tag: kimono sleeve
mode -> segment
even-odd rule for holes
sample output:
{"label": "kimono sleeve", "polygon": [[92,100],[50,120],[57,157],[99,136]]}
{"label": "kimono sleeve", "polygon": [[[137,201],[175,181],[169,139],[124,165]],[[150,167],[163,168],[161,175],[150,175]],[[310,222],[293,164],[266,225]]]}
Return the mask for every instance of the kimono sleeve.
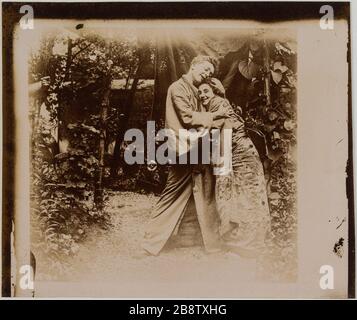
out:
{"label": "kimono sleeve", "polygon": [[232,107],[227,99],[216,99],[213,106],[211,106],[210,110],[215,112],[220,111],[227,116],[224,118],[215,119],[212,123],[212,128],[223,129],[237,129],[239,125],[240,124],[236,121],[244,122],[243,118],[232,109]]}

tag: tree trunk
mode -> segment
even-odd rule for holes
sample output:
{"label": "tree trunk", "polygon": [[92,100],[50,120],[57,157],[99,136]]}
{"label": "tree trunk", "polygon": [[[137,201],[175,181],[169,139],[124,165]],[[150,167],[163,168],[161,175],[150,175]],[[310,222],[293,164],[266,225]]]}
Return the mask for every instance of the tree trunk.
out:
{"label": "tree trunk", "polygon": [[69,38],[68,41],[67,57],[66,62],[66,68],[65,73],[64,82],[69,80],[70,72],[70,67],[72,63],[72,52],[73,44],[72,39]]}
{"label": "tree trunk", "polygon": [[266,105],[270,106],[271,104],[270,84],[271,82],[270,62],[270,58],[269,49],[267,45],[266,40],[264,40],[264,74],[265,72],[264,81],[264,93],[266,100]]}
{"label": "tree trunk", "polygon": [[98,178],[96,183],[95,194],[95,202],[101,210],[103,203],[103,181],[105,166],[105,151],[106,131],[106,127],[109,108],[110,85],[111,81],[109,75],[105,82],[104,94],[101,106],[100,121],[100,131],[99,154],[99,167]]}
{"label": "tree trunk", "polygon": [[120,148],[123,141],[125,133],[128,127],[129,120],[133,109],[133,104],[136,91],[137,87],[144,65],[144,60],[140,53],[139,56],[139,62],[134,78],[133,83],[128,95],[125,103],[124,114],[119,121],[119,130],[118,134],[116,138],[111,169],[111,176],[112,178],[116,177],[118,168],[120,163]]}

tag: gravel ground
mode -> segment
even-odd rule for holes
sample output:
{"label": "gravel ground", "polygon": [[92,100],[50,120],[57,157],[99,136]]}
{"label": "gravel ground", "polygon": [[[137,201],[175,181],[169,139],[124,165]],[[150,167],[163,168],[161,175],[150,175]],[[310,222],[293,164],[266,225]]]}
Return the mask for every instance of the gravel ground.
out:
{"label": "gravel ground", "polygon": [[149,296],[160,296],[166,294],[184,296],[198,295],[203,296],[214,296],[219,288],[230,297],[229,292],[235,292],[236,288],[246,284],[249,291],[249,283],[255,279],[255,260],[242,258],[232,253],[205,254],[203,247],[175,248],[162,252],[159,256],[139,258],[136,256],[140,249],[140,242],[145,224],[148,220],[157,198],[153,195],[140,194],[131,192],[111,192],[108,210],[112,218],[112,226],[107,231],[96,227],[81,245],[78,254],[69,261],[70,271],[60,277],[52,275],[47,266],[41,265],[41,255],[37,259],[38,269],[37,280],[41,282],[54,280],[87,284],[91,283],[112,284],[116,287],[115,294],[121,296],[147,296],[142,288],[151,288]]}

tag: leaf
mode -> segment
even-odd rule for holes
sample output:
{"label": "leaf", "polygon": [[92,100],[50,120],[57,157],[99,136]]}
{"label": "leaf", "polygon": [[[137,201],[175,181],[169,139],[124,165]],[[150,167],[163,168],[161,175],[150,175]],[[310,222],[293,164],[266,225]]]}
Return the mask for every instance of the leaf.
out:
{"label": "leaf", "polygon": [[272,77],[273,81],[277,84],[279,84],[279,83],[282,79],[282,72],[279,70],[275,71],[271,70]]}
{"label": "leaf", "polygon": [[95,61],[97,59],[97,55],[94,53],[92,53],[88,55],[88,57],[91,61]]}
{"label": "leaf", "polygon": [[283,65],[281,61],[276,61],[273,66],[273,70],[275,71],[279,70],[283,73],[284,73],[288,70],[290,69],[287,66]]}
{"label": "leaf", "polygon": [[287,49],[291,51],[290,52],[291,54],[295,54],[297,51],[297,47],[296,43],[292,42],[288,42],[290,41],[286,42],[285,41],[282,45]]}
{"label": "leaf", "polygon": [[289,131],[293,130],[295,126],[293,121],[291,120],[286,120],[284,123],[284,128],[288,131]]}
{"label": "leaf", "polygon": [[286,77],[288,85],[292,87],[296,87],[297,81],[296,77],[295,75],[291,73],[292,74],[286,74]]}
{"label": "leaf", "polygon": [[288,47],[293,47],[293,45],[292,43],[288,43],[284,44],[284,45],[278,42],[275,43],[275,47],[281,55],[282,54],[284,53],[289,55],[291,54],[295,54],[295,52]]}
{"label": "leaf", "polygon": [[265,124],[264,129],[267,131],[265,132],[270,132],[274,130],[276,128],[276,124],[267,124],[269,123]]}
{"label": "leaf", "polygon": [[279,193],[278,192],[274,192],[270,194],[269,197],[269,198],[273,200],[277,200],[281,198]]}
{"label": "leaf", "polygon": [[62,42],[55,42],[55,43],[52,49],[52,54],[54,55],[58,55],[62,56],[66,55],[68,48],[66,43],[61,41]]}
{"label": "leaf", "polygon": [[280,139],[281,138],[279,133],[276,131],[274,131],[273,134],[273,138],[276,139]]}
{"label": "leaf", "polygon": [[254,63],[255,62],[250,62],[249,65],[247,60],[243,60],[239,62],[238,67],[238,68],[240,72],[246,79],[251,80],[254,78],[256,78],[259,70],[259,66]]}
{"label": "leaf", "polygon": [[81,124],[82,128],[86,129],[94,133],[98,133],[99,134],[100,132],[101,131],[92,126],[87,126],[89,125],[82,124],[82,126]]}
{"label": "leaf", "polygon": [[282,92],[280,93],[290,93],[291,91],[291,89],[287,87],[281,87],[280,91]]}
{"label": "leaf", "polygon": [[276,120],[278,117],[278,113],[274,111],[270,111],[268,117],[270,121],[272,121]]}
{"label": "leaf", "polygon": [[275,151],[268,149],[268,158],[272,160],[273,162],[273,163],[277,161],[283,156],[283,152],[281,150]]}

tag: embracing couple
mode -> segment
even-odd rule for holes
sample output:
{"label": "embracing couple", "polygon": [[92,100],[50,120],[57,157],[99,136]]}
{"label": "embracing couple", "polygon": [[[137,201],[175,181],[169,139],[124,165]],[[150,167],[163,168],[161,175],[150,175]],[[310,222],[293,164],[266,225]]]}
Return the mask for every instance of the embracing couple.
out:
{"label": "embracing couple", "polygon": [[[192,200],[195,207],[204,245],[206,252],[211,253],[228,250],[245,257],[256,257],[263,248],[266,234],[270,227],[270,217],[263,168],[259,155],[254,145],[246,133],[243,118],[234,111],[229,102],[224,97],[224,89],[219,80],[212,78],[216,67],[216,62],[214,58],[207,56],[198,56],[193,59],[189,71],[168,88],[166,104],[166,127],[174,132],[176,136],[173,143],[180,144],[179,131],[183,129],[195,129],[208,132],[212,129],[232,129],[230,160],[231,168],[230,172],[214,175],[214,168],[219,170],[220,162],[216,165],[177,164],[170,165],[166,185],[157,203],[146,228],[142,246],[144,255],[158,255],[172,235],[177,233],[181,221]],[[226,156],[224,151],[220,151],[220,159]],[[175,150],[181,150],[177,144]]]}

